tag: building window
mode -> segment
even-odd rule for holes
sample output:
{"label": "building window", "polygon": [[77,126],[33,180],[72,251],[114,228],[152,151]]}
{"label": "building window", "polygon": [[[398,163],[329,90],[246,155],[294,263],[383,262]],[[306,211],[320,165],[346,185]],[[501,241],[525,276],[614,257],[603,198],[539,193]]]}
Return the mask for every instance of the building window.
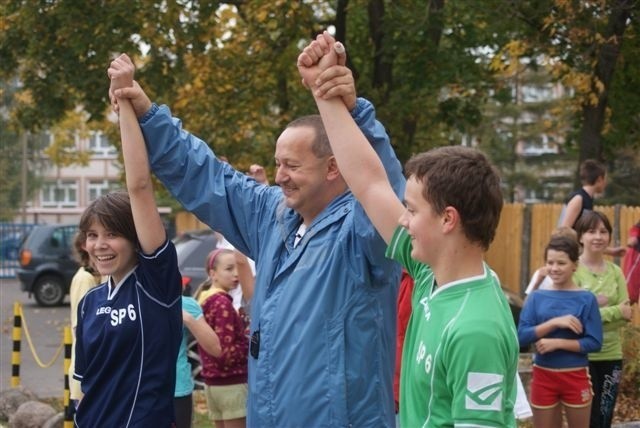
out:
{"label": "building window", "polygon": [[88,185],[88,201],[90,202],[104,195],[110,191],[118,187],[118,182],[109,180],[91,180]]}
{"label": "building window", "polygon": [[89,149],[93,152],[96,157],[112,157],[117,155],[116,149],[109,141],[106,135],[105,135],[100,131],[92,131],[89,140]]}
{"label": "building window", "polygon": [[59,181],[45,183],[41,191],[41,204],[43,207],[54,208],[72,208],[78,206],[78,185],[76,181],[72,180],[57,180]]}

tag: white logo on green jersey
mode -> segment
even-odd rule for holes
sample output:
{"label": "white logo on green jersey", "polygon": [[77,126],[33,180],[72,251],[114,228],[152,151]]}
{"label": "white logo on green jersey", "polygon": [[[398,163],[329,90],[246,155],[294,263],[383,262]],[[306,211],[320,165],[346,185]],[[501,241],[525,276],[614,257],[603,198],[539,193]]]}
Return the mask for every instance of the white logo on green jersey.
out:
{"label": "white logo on green jersey", "polygon": [[465,406],[467,410],[502,411],[503,380],[504,376],[499,374],[491,373],[487,373],[469,372],[467,378],[467,390],[465,400]]}
{"label": "white logo on green jersey", "polygon": [[420,304],[423,306],[425,318],[427,321],[429,320],[431,315],[429,306],[428,301],[429,300],[428,297],[425,297],[420,300]]}
{"label": "white logo on green jersey", "polygon": [[419,345],[416,357],[417,364],[420,365],[424,358],[424,369],[427,374],[429,374],[431,370],[432,361],[432,357],[431,353],[427,354],[426,347],[422,341],[421,341]]}

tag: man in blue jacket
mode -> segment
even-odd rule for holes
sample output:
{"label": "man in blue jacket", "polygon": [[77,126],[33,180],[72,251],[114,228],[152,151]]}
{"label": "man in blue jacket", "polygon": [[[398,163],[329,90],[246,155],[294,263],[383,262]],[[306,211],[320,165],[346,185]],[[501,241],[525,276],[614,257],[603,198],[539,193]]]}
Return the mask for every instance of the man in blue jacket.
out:
{"label": "man in blue jacket", "polygon": [[[307,116],[290,123],[277,140],[275,154],[277,186],[265,186],[221,161],[204,142],[181,128],[180,120],[172,117],[168,107],[153,105],[137,84],[118,95],[132,99],[147,144],[152,170],[181,204],[213,229],[221,232],[233,246],[255,261],[257,274],[252,302],[247,426],[282,427],[394,426],[393,380],[396,297],[401,268],[385,257],[385,244],[370,222],[362,207],[348,189],[339,171],[319,116]],[[339,65],[341,71],[336,88],[359,127],[371,143],[385,165],[389,179],[398,195],[403,194],[405,180],[384,128],[375,118],[374,106],[365,99],[356,97],[351,71]]]}

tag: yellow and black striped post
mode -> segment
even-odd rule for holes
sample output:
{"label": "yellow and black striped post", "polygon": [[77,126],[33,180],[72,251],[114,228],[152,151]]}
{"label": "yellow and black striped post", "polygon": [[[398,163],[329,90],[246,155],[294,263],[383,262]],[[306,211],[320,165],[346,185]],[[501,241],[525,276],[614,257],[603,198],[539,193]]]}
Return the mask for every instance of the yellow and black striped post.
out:
{"label": "yellow and black striped post", "polygon": [[73,409],[71,407],[70,396],[69,371],[71,362],[72,340],[71,327],[67,325],[64,329],[64,391],[63,402],[65,411],[64,412],[65,417],[63,427],[66,428],[73,428]]}
{"label": "yellow and black striped post", "polygon": [[14,302],[14,324],[12,334],[13,345],[11,361],[12,363],[11,387],[16,387],[20,385],[20,362],[21,356],[20,352],[22,323],[20,306],[20,302]]}

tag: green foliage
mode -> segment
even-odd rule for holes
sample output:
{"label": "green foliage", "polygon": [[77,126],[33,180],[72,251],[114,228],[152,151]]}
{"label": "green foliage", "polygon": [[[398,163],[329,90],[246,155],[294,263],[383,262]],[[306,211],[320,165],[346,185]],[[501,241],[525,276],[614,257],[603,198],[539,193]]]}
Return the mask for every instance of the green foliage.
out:
{"label": "green foliage", "polygon": [[[23,177],[25,182],[24,195],[28,199],[39,184],[34,172],[39,164],[34,157],[34,145],[35,139],[24,133],[19,134],[15,127],[0,113],[0,190],[0,221],[6,221],[13,220],[17,213],[15,208],[21,205],[23,194]],[[10,108],[16,86],[14,82],[6,83],[0,81],[0,95],[6,108]]]}
{"label": "green foliage", "polygon": [[[0,7],[0,79],[18,78],[23,86],[14,94],[8,119],[15,126],[35,131],[57,124],[63,136],[66,125],[60,125],[78,105],[88,113],[86,120],[100,127],[108,106],[106,69],[112,56],[125,51],[138,63],[137,78],[153,101],[169,104],[186,128],[206,141],[242,171],[255,162],[271,166],[275,140],[286,123],[299,115],[316,112],[313,100],[302,86],[294,64],[301,47],[323,29],[333,25],[347,47],[359,94],[373,101],[401,160],[431,147],[473,140],[492,155],[511,188],[531,182],[537,171],[521,166],[514,151],[519,138],[552,131],[563,134],[571,154],[594,148],[613,158],[619,147],[638,147],[640,91],[629,91],[638,86],[637,2],[629,2],[631,18],[624,26],[621,59],[611,82],[602,79],[596,67],[612,65],[602,61],[602,48],[621,40],[610,27],[624,1],[572,2],[565,0],[518,2],[503,0],[452,1],[404,0],[299,1],[289,0],[228,2],[113,0],[81,8],[75,0],[5,0]],[[540,105],[530,112],[545,120],[510,130],[500,119],[523,114],[511,95],[514,74],[522,71],[532,80],[543,74],[574,89],[574,96],[555,105]],[[593,120],[584,120],[593,101],[606,103]],[[81,162],[69,156],[62,141],[54,150],[61,150],[60,162]],[[519,70],[521,57],[531,59],[525,70]],[[587,134],[583,125],[593,122],[595,127]]]}
{"label": "green foliage", "polygon": [[621,393],[630,396],[637,404],[640,399],[640,360],[638,357],[640,354],[640,326],[629,323],[623,329],[623,374],[620,386]]}

